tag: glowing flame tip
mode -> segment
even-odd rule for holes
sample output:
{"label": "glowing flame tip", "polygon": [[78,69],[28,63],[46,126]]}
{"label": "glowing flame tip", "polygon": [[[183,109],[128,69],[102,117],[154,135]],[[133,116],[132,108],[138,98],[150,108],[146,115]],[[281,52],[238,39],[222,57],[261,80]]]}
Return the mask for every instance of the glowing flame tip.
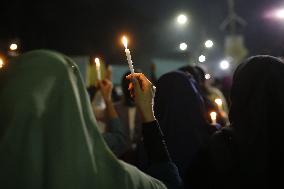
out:
{"label": "glowing flame tip", "polygon": [[124,35],[122,38],[122,42],[126,49],[127,49],[128,41],[128,40]]}
{"label": "glowing flame tip", "polygon": [[217,113],[216,112],[212,112],[211,111],[210,116],[212,120],[216,120],[217,116]]}
{"label": "glowing flame tip", "polygon": [[100,63],[100,62],[99,58],[95,58],[95,63]]}

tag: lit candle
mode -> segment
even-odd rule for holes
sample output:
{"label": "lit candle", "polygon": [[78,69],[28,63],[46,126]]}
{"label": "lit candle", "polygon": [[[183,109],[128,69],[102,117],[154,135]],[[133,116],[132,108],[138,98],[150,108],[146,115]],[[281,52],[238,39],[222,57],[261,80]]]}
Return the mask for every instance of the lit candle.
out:
{"label": "lit candle", "polygon": [[125,48],[125,51],[129,67],[129,68],[131,72],[131,74],[134,74],[134,70],[133,63],[131,57],[130,50],[127,48],[128,42],[127,38],[124,36],[122,38],[122,42]]}
{"label": "lit candle", "polygon": [[215,103],[216,103],[220,111],[221,109],[222,111],[222,103],[223,105],[222,99],[218,98],[216,100],[215,98]]}
{"label": "lit candle", "polygon": [[215,112],[211,112],[210,115],[212,121],[212,125],[213,123],[214,125],[218,122],[216,122],[217,118],[217,113]]}
{"label": "lit candle", "polygon": [[4,64],[4,62],[2,58],[0,58],[0,68],[3,68]]}
{"label": "lit candle", "polygon": [[96,68],[97,74],[97,78],[100,82],[101,78],[100,65],[100,59],[99,58],[95,58]]}

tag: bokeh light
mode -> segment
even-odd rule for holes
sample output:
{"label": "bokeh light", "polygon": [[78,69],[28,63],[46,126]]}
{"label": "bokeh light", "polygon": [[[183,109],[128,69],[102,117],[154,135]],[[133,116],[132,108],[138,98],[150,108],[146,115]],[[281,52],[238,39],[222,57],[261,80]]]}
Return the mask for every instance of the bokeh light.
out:
{"label": "bokeh light", "polygon": [[183,42],[182,44],[181,42],[179,46],[180,50],[184,51],[187,50],[187,46],[188,47],[186,43]]}
{"label": "bokeh light", "polygon": [[279,9],[281,10],[276,10],[275,13],[275,17],[279,19],[284,19],[284,9]]}
{"label": "bokeh light", "polygon": [[18,49],[18,45],[14,43],[13,42],[10,46],[10,50],[13,51],[17,50]]}
{"label": "bokeh light", "polygon": [[200,55],[198,60],[199,60],[200,63],[202,63],[206,61],[206,56],[202,55]]}
{"label": "bokeh light", "polygon": [[180,14],[177,18],[177,22],[182,25],[186,24],[188,20],[187,16],[183,14]]}
{"label": "bokeh light", "polygon": [[223,70],[227,70],[230,66],[230,65],[229,61],[225,60],[222,60],[220,63],[220,68]]}
{"label": "bokeh light", "polygon": [[205,74],[205,79],[208,80],[212,77],[211,76],[210,74]]}
{"label": "bokeh light", "polygon": [[211,48],[215,45],[214,44],[212,40],[207,40],[205,43],[205,47],[207,48]]}

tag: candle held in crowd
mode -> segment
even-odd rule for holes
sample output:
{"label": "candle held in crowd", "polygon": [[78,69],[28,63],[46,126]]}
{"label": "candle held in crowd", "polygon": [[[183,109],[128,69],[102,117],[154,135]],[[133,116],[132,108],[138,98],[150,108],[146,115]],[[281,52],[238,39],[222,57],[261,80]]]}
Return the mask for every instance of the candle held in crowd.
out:
{"label": "candle held in crowd", "polygon": [[100,82],[101,79],[101,75],[100,66],[100,59],[99,58],[95,58],[96,68],[97,74],[97,78]]}
{"label": "candle held in crowd", "polygon": [[222,105],[223,105],[222,99],[218,98],[217,99],[216,97],[215,102],[217,105],[220,111],[222,109]]}
{"label": "candle held in crowd", "polygon": [[2,58],[0,58],[0,69],[3,68],[4,64],[4,60],[3,62]]}
{"label": "candle held in crowd", "polygon": [[217,117],[217,113],[215,112],[211,112],[210,115],[212,123],[213,124],[215,125],[217,122],[216,123]]}
{"label": "candle held in crowd", "polygon": [[127,46],[128,46],[128,41],[126,37],[124,35],[122,38],[122,42],[125,48],[125,52],[126,54],[127,60],[129,67],[129,68],[131,72],[131,74],[135,74],[134,73],[133,61],[132,60],[130,51]]}

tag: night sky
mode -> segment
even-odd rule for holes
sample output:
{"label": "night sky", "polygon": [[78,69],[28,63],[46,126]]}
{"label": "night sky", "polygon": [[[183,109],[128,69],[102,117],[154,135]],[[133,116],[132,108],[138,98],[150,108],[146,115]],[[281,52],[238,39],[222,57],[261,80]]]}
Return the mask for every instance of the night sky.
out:
{"label": "night sky", "polygon": [[[93,54],[99,54],[105,57],[110,61],[116,61],[122,53],[122,47],[119,40],[122,33],[128,34],[131,38],[131,48],[134,49],[136,54],[151,56],[156,56],[169,53],[174,53],[179,43],[185,41],[189,43],[191,48],[197,48],[205,38],[212,38],[215,42],[217,51],[221,52],[225,33],[219,29],[220,25],[227,15],[227,4],[225,0],[111,0],[39,0],[34,2],[30,0],[11,0],[4,2],[1,1],[0,11],[1,25],[0,42],[9,39],[17,38],[21,40],[21,50],[25,51],[38,48],[46,48],[58,50],[70,55]],[[264,18],[265,12],[272,9],[280,6],[284,6],[284,2],[280,0],[236,0],[236,10],[240,17],[244,18],[249,24],[244,29],[245,41],[251,55],[261,53],[269,53],[274,55],[278,55],[284,52],[284,21],[275,21]],[[190,16],[190,24],[185,28],[178,28],[175,24],[175,17],[182,12]]]}

